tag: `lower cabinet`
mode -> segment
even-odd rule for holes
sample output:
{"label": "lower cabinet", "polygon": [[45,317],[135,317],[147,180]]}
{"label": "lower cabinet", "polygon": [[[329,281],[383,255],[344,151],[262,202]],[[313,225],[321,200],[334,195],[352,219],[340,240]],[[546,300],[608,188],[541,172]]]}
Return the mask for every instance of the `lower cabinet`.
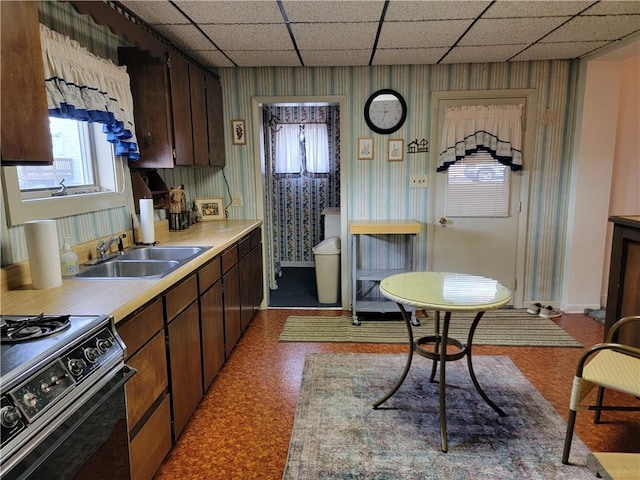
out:
{"label": "lower cabinet", "polygon": [[203,391],[207,390],[222,367],[225,361],[223,299],[221,274],[220,257],[216,257],[203,267],[198,273],[200,300],[201,351],[202,357]]}
{"label": "lower cabinet", "polygon": [[240,338],[242,333],[241,322],[241,307],[239,277],[238,256],[237,244],[227,249],[222,254],[222,265],[224,318],[225,338],[225,351],[227,358]]}

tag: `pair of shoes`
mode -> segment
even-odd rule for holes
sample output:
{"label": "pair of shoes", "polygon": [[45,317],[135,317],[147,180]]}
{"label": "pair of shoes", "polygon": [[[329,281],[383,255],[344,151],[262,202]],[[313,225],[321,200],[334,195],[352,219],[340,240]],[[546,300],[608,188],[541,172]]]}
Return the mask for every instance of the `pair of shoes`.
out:
{"label": "pair of shoes", "polygon": [[531,314],[532,315],[538,315],[540,312],[542,308],[542,305],[539,303],[534,303],[527,308],[527,313]]}
{"label": "pair of shoes", "polygon": [[554,308],[550,305],[545,307],[541,308],[539,315],[540,317],[550,319],[560,317],[563,313],[561,310]]}

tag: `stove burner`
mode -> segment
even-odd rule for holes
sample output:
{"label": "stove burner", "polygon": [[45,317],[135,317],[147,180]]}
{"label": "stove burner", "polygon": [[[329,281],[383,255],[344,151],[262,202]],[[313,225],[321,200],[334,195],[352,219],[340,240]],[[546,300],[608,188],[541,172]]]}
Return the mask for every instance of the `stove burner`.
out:
{"label": "stove burner", "polygon": [[40,315],[33,317],[27,317],[15,319],[8,318],[4,318],[1,326],[0,324],[0,343],[11,343],[28,341],[51,335],[70,327],[71,324],[69,320],[70,315],[56,316],[51,316],[45,317],[42,312]]}

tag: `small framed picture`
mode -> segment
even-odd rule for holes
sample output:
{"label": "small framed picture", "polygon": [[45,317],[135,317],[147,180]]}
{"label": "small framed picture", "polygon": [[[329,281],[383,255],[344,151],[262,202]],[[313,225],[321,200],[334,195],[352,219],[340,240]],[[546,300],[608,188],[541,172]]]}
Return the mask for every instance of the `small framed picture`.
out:
{"label": "small framed picture", "polygon": [[195,205],[201,216],[203,221],[224,220],[225,218],[224,202],[223,198],[195,198]]}
{"label": "small framed picture", "polygon": [[233,144],[236,145],[246,145],[246,135],[245,124],[244,120],[232,120],[232,124]]}
{"label": "small framed picture", "polygon": [[374,156],[374,145],[373,138],[369,138],[359,137],[358,140],[358,160],[373,160]]}
{"label": "small framed picture", "polygon": [[404,157],[404,139],[390,139],[388,142],[388,161],[403,161]]}

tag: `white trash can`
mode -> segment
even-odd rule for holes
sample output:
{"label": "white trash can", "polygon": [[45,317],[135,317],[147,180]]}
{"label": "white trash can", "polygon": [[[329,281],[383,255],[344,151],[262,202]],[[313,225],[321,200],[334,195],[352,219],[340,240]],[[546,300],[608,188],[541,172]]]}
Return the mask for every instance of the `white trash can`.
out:
{"label": "white trash can", "polygon": [[334,236],[324,240],[313,248],[318,298],[319,303],[333,304],[338,302],[340,281],[340,259],[341,245],[339,236]]}

